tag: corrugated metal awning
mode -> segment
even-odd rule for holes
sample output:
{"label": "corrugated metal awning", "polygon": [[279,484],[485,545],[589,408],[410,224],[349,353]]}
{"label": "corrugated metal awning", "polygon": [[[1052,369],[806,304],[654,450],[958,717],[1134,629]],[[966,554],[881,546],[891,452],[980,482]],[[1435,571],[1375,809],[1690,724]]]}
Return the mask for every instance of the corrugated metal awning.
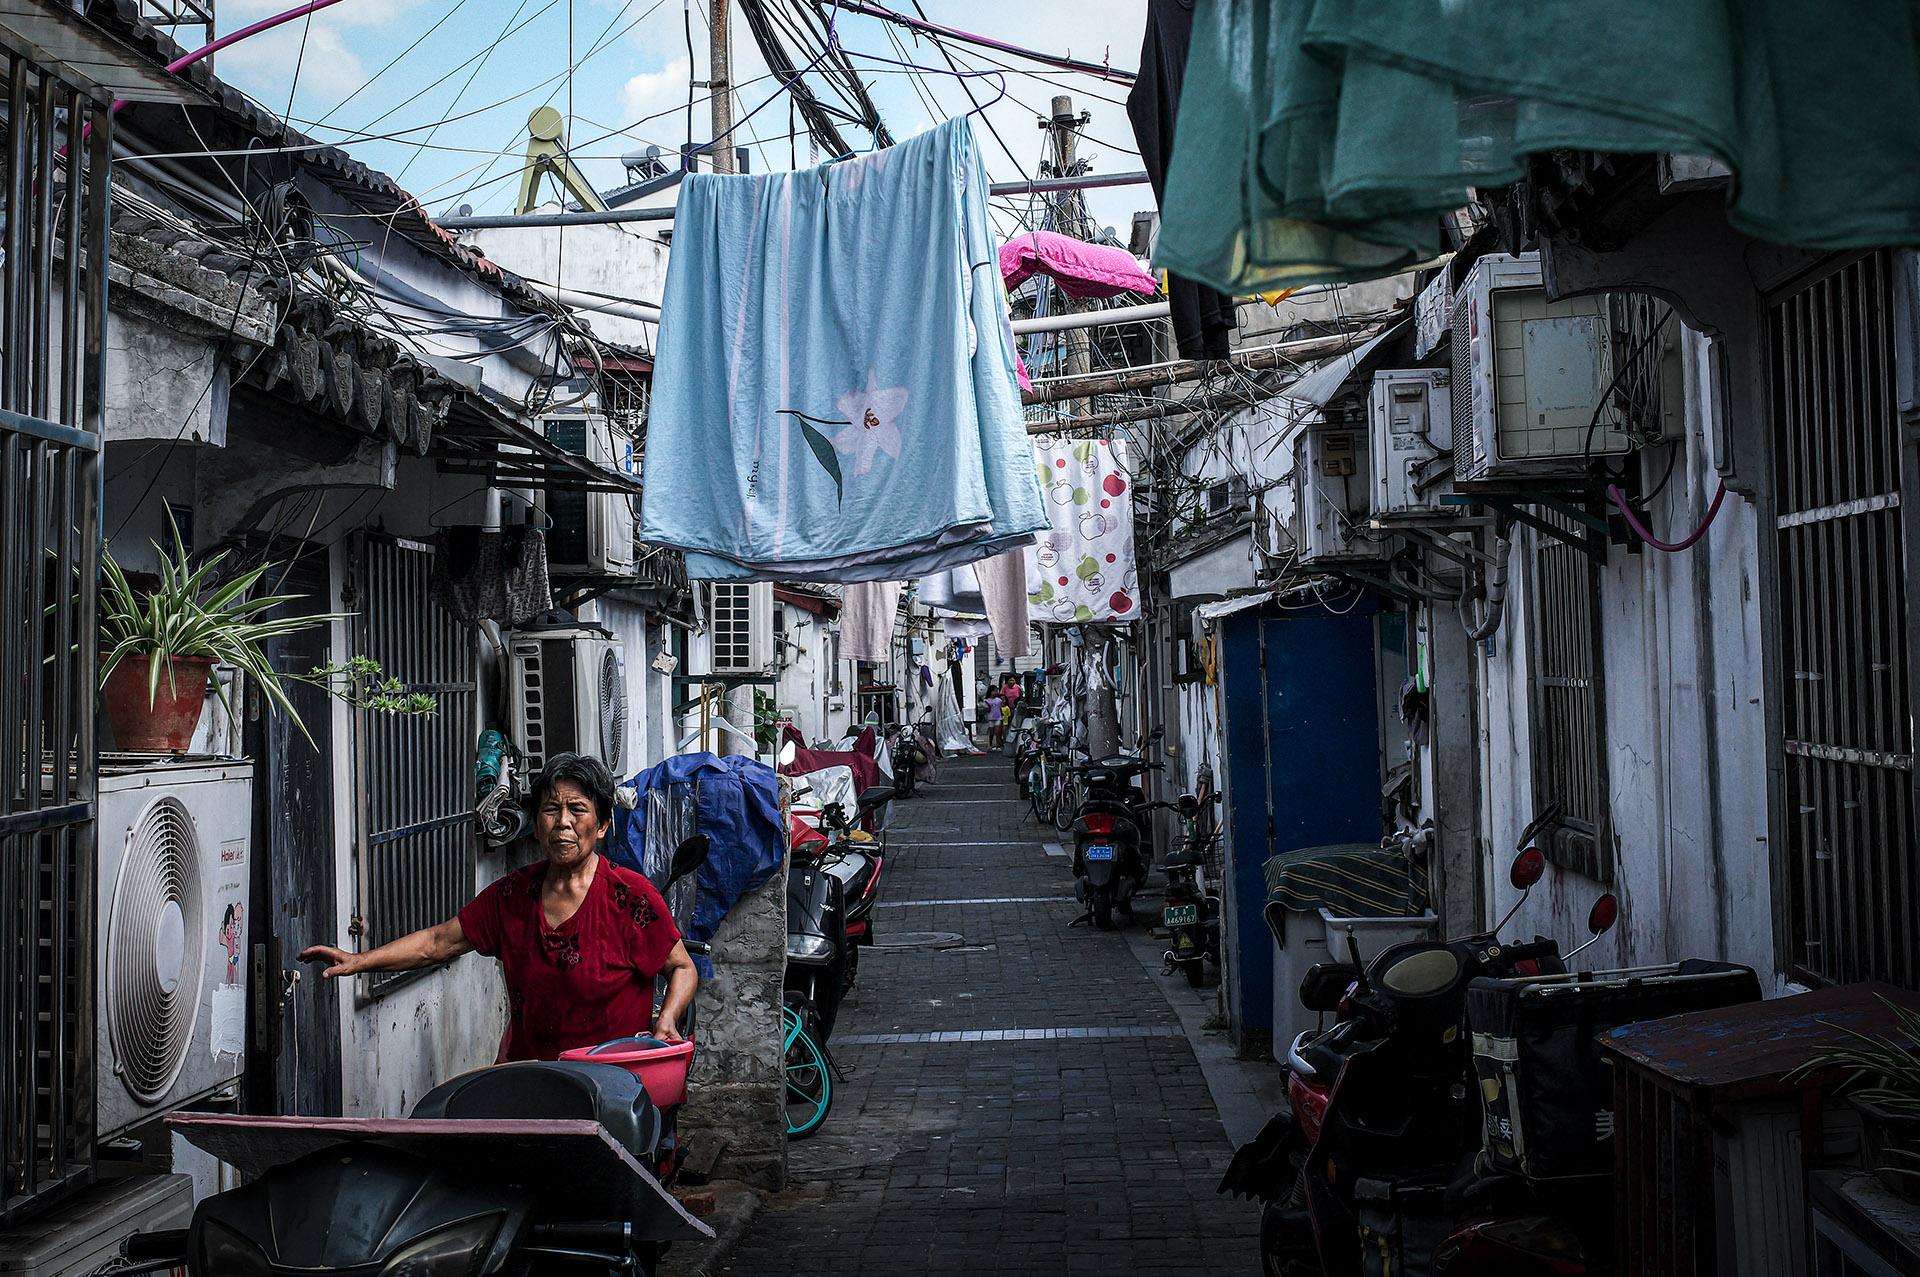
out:
{"label": "corrugated metal awning", "polygon": [[1405,319],[1383,329],[1368,341],[1350,351],[1327,360],[1314,370],[1286,389],[1284,395],[1287,399],[1309,403],[1318,408],[1324,408],[1353,378],[1370,371],[1384,354],[1383,345],[1407,332],[1412,321]]}

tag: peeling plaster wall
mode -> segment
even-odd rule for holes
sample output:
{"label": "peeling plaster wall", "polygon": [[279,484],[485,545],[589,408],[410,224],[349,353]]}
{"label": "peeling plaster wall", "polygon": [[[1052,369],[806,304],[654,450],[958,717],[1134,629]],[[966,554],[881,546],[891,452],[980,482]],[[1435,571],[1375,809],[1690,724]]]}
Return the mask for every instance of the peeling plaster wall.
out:
{"label": "peeling plaster wall", "polygon": [[[1757,546],[1759,523],[1753,505],[1730,492],[1710,532],[1688,553],[1611,550],[1602,573],[1601,612],[1608,779],[1617,840],[1615,890],[1622,904],[1622,923],[1589,952],[1595,966],[1660,963],[1687,957],[1717,957],[1752,965],[1766,980],[1775,971],[1765,782],[1766,760]],[[1480,645],[1482,834],[1487,843],[1490,913],[1496,919],[1515,898],[1505,876],[1520,831],[1533,815],[1527,657],[1531,604],[1531,533],[1522,533],[1513,550],[1506,617],[1494,638]],[[1698,525],[1717,483],[1707,422],[1712,393],[1704,340],[1688,331],[1682,346],[1686,401],[1684,450],[1669,488],[1655,504],[1649,527],[1672,540]],[[1605,888],[1554,866],[1507,930],[1512,935],[1546,934],[1566,943],[1585,939],[1585,913]]]}

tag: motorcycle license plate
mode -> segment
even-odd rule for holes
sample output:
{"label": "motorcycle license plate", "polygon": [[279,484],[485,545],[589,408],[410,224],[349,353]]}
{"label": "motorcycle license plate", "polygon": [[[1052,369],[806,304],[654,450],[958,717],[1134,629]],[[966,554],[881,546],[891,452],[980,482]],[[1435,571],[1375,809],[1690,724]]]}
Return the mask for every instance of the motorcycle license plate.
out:
{"label": "motorcycle license plate", "polygon": [[1164,909],[1164,923],[1170,927],[1190,925],[1198,921],[1198,905],[1170,905]]}
{"label": "motorcycle license plate", "polygon": [[1110,861],[1114,859],[1115,851],[1112,844],[1090,844],[1085,851],[1085,859],[1089,861]]}

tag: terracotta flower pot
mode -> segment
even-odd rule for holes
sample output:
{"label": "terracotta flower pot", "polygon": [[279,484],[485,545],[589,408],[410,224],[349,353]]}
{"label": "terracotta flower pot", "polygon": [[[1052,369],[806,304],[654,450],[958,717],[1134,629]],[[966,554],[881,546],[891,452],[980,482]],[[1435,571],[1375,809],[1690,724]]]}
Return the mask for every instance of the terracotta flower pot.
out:
{"label": "terracotta flower pot", "polygon": [[180,752],[186,750],[203,713],[207,684],[213,660],[205,657],[175,657],[160,674],[156,693],[149,705],[148,688],[150,657],[123,657],[101,690],[117,750],[132,752]]}

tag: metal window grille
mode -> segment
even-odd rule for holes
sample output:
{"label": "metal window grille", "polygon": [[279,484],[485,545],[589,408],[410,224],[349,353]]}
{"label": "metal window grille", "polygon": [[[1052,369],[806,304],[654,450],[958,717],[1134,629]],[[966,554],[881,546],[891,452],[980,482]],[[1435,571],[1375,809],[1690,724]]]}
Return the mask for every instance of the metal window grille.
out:
{"label": "metal window grille", "polygon": [[[89,1178],[93,1162],[95,866],[97,754],[93,731],[100,436],[106,303],[107,179],[111,129],[105,102],[94,102],[7,50],[5,169],[0,175],[0,595],[0,1227]],[[90,122],[94,131],[87,145],[73,131]],[[75,141],[64,158],[56,150],[67,138]]]}
{"label": "metal window grille", "polygon": [[[451,918],[471,897],[475,883],[473,803],[475,664],[471,632],[431,599],[433,550],[417,543],[368,536],[357,545],[359,651],[379,663],[384,675],[434,697],[438,706],[431,716],[396,716],[363,710],[357,712],[360,881],[365,949]],[[381,992],[407,979],[411,973],[381,973],[368,977],[369,992]]]}
{"label": "metal window grille", "polygon": [[1802,978],[1848,982],[1873,978],[1920,987],[1920,877],[1914,858],[1913,737],[1903,539],[1900,426],[1897,406],[1891,255],[1881,252],[1858,260],[1770,304],[1767,319],[1774,442],[1773,493],[1783,795],[1784,926],[1789,968]]}
{"label": "metal window grille", "polygon": [[[1612,882],[1614,869],[1609,820],[1604,734],[1597,565],[1580,547],[1541,532],[1535,532],[1529,660],[1533,797],[1536,815],[1555,809],[1556,817],[1542,832],[1538,845],[1551,861],[1601,882]],[[1560,514],[1542,510],[1539,516],[1578,537],[1580,527]]]}

